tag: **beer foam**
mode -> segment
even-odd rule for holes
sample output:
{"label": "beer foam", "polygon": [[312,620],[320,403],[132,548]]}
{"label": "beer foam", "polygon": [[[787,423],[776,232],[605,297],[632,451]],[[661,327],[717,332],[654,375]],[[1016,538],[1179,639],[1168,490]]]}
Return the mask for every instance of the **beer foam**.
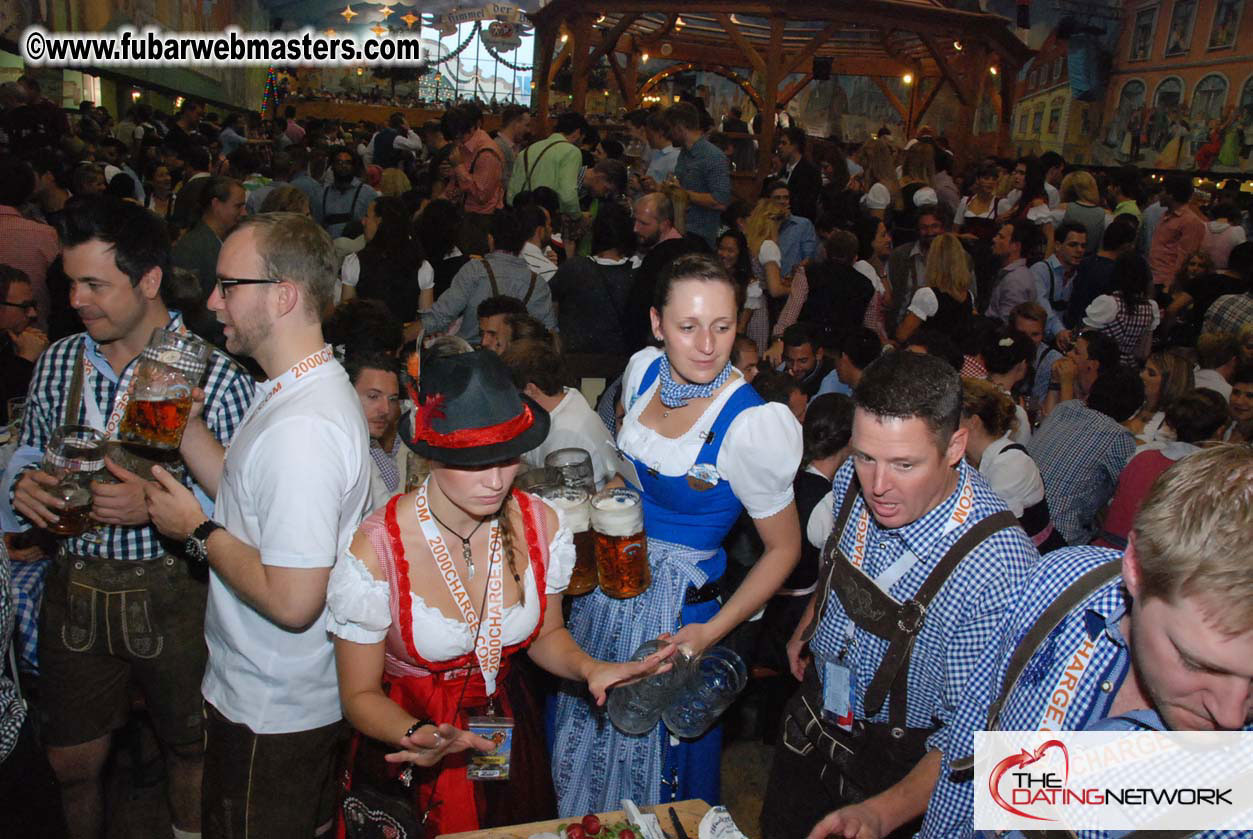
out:
{"label": "beer foam", "polygon": [[643,531],[642,502],[637,494],[623,491],[612,491],[599,494],[591,500],[591,523],[594,530],[606,536],[622,538],[631,537]]}
{"label": "beer foam", "polygon": [[565,525],[569,528],[572,533],[579,533],[588,530],[590,523],[590,505],[585,493],[573,493],[552,492],[543,494],[543,500],[552,507],[560,511],[563,516]]}

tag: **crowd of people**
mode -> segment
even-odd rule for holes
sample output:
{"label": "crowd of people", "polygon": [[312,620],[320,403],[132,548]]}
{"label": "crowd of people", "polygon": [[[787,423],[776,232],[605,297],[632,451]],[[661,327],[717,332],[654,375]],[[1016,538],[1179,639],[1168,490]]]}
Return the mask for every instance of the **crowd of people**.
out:
{"label": "crowd of people", "polygon": [[[106,823],[103,773],[137,691],[162,751],[173,836],[428,836],[690,798],[720,802],[721,727],[691,739],[617,729],[602,706],[615,687],[725,644],[747,659],[779,727],[759,828],[766,839],[970,835],[974,790],[961,769],[994,704],[1002,727],[1106,728],[1243,729],[1253,718],[1253,553],[1253,253],[1244,193],[1201,193],[1187,176],[1070,167],[1059,155],[963,160],[925,125],[899,149],[886,134],[851,148],[784,126],[755,199],[734,195],[732,173],[752,164],[739,113],[719,131],[699,100],[628,114],[614,131],[565,111],[545,137],[524,107],[504,106],[490,135],[480,106],[464,102],[416,129],[399,110],[385,124],[209,115],[193,100],[166,118],[139,104],[115,124],[88,102],[74,122],[25,79],[0,89],[0,418],[12,431],[1,482],[0,641],[17,670],[0,673],[0,795],[34,835],[99,836]],[[112,435],[153,329],[195,334],[214,347],[174,463],[134,472],[110,457],[92,486],[92,531],[72,538],[52,535],[66,508],[40,465],[58,426],[85,424]],[[565,594],[577,555],[567,514],[519,487],[556,449],[587,452],[597,488],[626,486],[641,495],[652,584],[635,598]],[[470,755],[497,748],[489,732],[509,732],[508,781],[478,781]],[[1087,642],[1093,655],[1061,711],[1049,703],[1072,646]],[[1046,641],[1037,629],[1052,603],[1065,609]],[[1032,678],[1009,664],[1021,641]],[[594,405],[580,387],[605,383]]]}

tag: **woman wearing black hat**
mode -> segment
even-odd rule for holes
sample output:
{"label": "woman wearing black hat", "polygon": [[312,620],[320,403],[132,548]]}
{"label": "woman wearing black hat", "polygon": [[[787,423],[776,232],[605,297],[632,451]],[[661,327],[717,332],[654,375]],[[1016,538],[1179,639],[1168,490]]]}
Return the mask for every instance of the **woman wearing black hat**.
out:
{"label": "woman wearing black hat", "polygon": [[[735,285],[718,262],[704,255],[679,256],[659,275],[651,320],[653,335],[665,347],[644,349],[632,357],[622,378],[623,420],[617,442],[624,458],[620,476],[642,495],[652,586],[638,597],[616,601],[598,590],[573,601],[569,625],[576,642],[593,656],[626,659],[641,642],[672,632],[676,642],[698,655],[760,609],[789,575],[800,553],[800,529],[792,495],[802,449],[801,427],[785,405],[766,404],[730,363],[737,313]],[[562,813],[602,812],[628,797],[640,804],[656,804],[663,798],[719,800],[721,733],[718,726],[696,740],[672,741],[661,726],[648,736],[630,736],[605,723],[582,695],[562,692],[557,701],[554,777]],[[752,517],[765,550],[734,594],[721,604],[718,582],[727,564],[721,543],[743,510]]]}
{"label": "woman wearing black hat", "polygon": [[[425,831],[432,835],[549,818],[555,814],[551,777],[542,737],[541,714],[510,667],[511,655],[527,647],[533,661],[561,678],[585,682],[599,704],[609,686],[657,667],[673,646],[649,661],[618,664],[592,659],[577,646],[562,623],[561,597],[575,563],[572,537],[555,511],[537,498],[510,490],[522,454],[543,442],[549,427],[548,413],[516,390],[503,363],[492,352],[481,351],[425,360],[414,415],[402,420],[402,436],[416,453],[432,462],[431,477],[414,492],[397,496],[363,522],[347,555],[335,566],[328,589],[329,630],[334,634],[341,695],[346,717],[363,736],[354,742],[353,774],[378,784],[390,777],[410,782],[414,816],[430,815]],[[486,728],[511,741],[509,780],[477,784],[467,772],[466,748],[492,752],[496,744],[468,731],[471,716],[514,721],[514,727]],[[346,821],[372,818],[369,799],[350,794],[344,812]]]}

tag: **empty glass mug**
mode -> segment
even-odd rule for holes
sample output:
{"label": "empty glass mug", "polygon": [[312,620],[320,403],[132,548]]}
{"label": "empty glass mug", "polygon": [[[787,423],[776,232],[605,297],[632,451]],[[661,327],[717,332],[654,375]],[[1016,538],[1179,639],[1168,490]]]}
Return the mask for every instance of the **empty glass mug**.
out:
{"label": "empty glass mug", "polygon": [[566,486],[586,489],[590,493],[596,493],[594,470],[589,452],[579,448],[562,448],[549,453],[545,458],[545,467],[556,469],[560,473],[561,479]]}
{"label": "empty glass mug", "polygon": [[212,346],[192,335],[159,328],[154,330],[149,342],[140,355],[126,410],[118,431],[118,438],[123,442],[152,448],[172,450],[178,448],[192,408],[192,390],[199,385],[212,351]]}
{"label": "empty glass mug", "polygon": [[708,650],[693,663],[688,677],[662,715],[663,722],[673,735],[683,738],[696,738],[705,733],[726,710],[747,684],[748,673],[743,660],[734,652],[724,647],[716,646]]}
{"label": "empty glass mug", "polygon": [[[662,718],[662,713],[690,677],[692,668],[691,660],[679,651],[669,660],[674,663],[671,669],[627,684],[616,686],[609,691],[607,702],[608,714],[614,725],[625,733],[638,735],[651,732]],[[632,661],[642,661],[663,648],[668,642],[660,640],[650,640],[639,646],[632,657]]]}

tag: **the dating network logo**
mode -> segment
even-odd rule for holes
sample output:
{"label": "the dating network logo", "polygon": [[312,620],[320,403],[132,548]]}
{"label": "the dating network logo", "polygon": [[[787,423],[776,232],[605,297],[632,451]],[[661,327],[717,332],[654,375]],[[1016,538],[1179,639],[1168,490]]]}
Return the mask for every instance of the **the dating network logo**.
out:
{"label": "the dating network logo", "polygon": [[[1019,754],[1011,754],[998,763],[991,772],[989,779],[990,792],[996,804],[1011,814],[1035,820],[1052,821],[1052,818],[1024,811],[1018,806],[1030,806],[1045,803],[1052,805],[1057,804],[1059,795],[1065,799],[1069,777],[1069,754],[1064,743],[1058,740],[1049,740],[1042,743],[1032,752],[1022,749]],[[1044,771],[1033,772],[1027,768],[1039,762],[1052,748],[1061,752],[1062,773]],[[1003,787],[1002,782],[1007,774],[1011,780]],[[1009,800],[1004,796],[1004,791],[1009,791]]]}

